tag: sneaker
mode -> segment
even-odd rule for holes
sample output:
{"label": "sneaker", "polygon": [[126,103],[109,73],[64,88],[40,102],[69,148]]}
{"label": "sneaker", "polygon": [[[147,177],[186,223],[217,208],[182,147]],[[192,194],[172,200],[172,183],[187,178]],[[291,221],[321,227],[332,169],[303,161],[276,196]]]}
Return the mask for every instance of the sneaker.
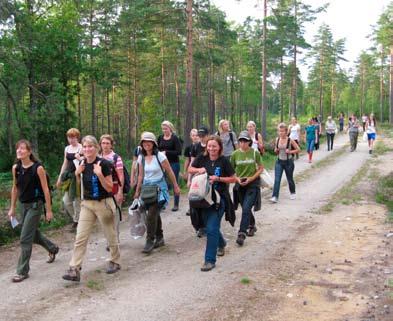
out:
{"label": "sneaker", "polygon": [[143,248],[142,253],[149,254],[154,249],[155,243],[153,240],[149,239],[147,239],[145,245],[144,250]]}
{"label": "sneaker", "polygon": [[255,226],[250,226],[250,227],[247,233],[247,236],[252,237],[256,234],[254,233],[257,232],[257,227]]}
{"label": "sneaker", "polygon": [[75,267],[70,267],[66,272],[66,274],[62,276],[63,279],[69,281],[80,282],[80,274],[79,269],[78,269]]}
{"label": "sneaker", "polygon": [[219,247],[217,251],[217,256],[220,256],[221,257],[225,255],[225,247]]}
{"label": "sneaker", "polygon": [[175,212],[179,210],[178,206],[176,205],[170,210],[173,212]]}
{"label": "sneaker", "polygon": [[295,200],[296,198],[296,194],[295,193],[291,193],[290,196],[290,200]]}
{"label": "sneaker", "polygon": [[215,264],[210,262],[205,262],[203,266],[201,267],[201,271],[206,272],[211,270],[215,268]]}
{"label": "sneaker", "polygon": [[279,202],[278,201],[277,197],[272,197],[270,200],[270,202],[275,203]]}
{"label": "sneaker", "polygon": [[108,265],[108,267],[106,271],[107,274],[113,274],[120,270],[121,268],[122,267],[118,264],[111,261],[110,261]]}
{"label": "sneaker", "polygon": [[157,237],[154,243],[154,248],[158,248],[163,246],[165,245],[165,241],[164,241],[163,237]]}
{"label": "sneaker", "polygon": [[239,246],[243,246],[244,242],[246,238],[246,237],[244,233],[239,233],[237,238],[236,242]]}
{"label": "sneaker", "polygon": [[52,251],[54,252],[49,252],[48,256],[48,260],[45,262],[49,263],[53,263],[55,261],[56,255],[57,255],[59,251],[59,247],[56,246],[54,250]]}

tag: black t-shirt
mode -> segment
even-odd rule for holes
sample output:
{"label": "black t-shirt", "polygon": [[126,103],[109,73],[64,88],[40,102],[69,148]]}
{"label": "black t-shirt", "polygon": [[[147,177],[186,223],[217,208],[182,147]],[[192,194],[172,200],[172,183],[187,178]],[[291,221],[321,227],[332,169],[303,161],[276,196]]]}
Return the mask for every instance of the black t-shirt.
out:
{"label": "black t-shirt", "polygon": [[176,135],[172,134],[170,139],[168,140],[164,139],[162,135],[158,137],[158,147],[159,151],[165,151],[165,154],[170,164],[171,163],[179,163],[179,155],[181,155],[182,148],[180,140]]}
{"label": "black t-shirt", "polygon": [[187,146],[184,150],[184,157],[189,158],[191,158],[191,153],[193,145],[192,143],[191,145]]}
{"label": "black t-shirt", "polygon": [[[209,176],[215,175],[221,177],[229,177],[234,176],[235,172],[229,160],[225,156],[221,156],[215,161],[210,160],[209,156],[200,155],[192,162],[192,167],[201,168],[205,168]],[[225,191],[228,187],[228,184],[220,182],[216,182],[214,185],[217,191],[221,193]]]}
{"label": "black t-shirt", "polygon": [[[100,182],[98,178],[94,173],[94,164],[101,161],[100,165],[102,169],[103,176],[106,177],[112,174],[112,164],[107,160],[97,157],[93,163],[85,163],[85,168],[82,174],[83,174],[84,199],[91,200],[99,200],[113,196],[111,192],[108,193],[103,187]],[[95,176],[95,178],[92,177]]]}
{"label": "black t-shirt", "polygon": [[196,143],[198,144],[193,144],[191,148],[191,157],[193,157],[195,158],[204,153],[206,149],[206,146],[202,146],[202,143],[200,142]]}
{"label": "black t-shirt", "polygon": [[15,171],[16,180],[16,184],[17,188],[19,201],[22,203],[29,203],[36,202],[40,200],[44,201],[44,194],[42,189],[41,184],[37,171],[39,166],[43,166],[39,162],[35,162],[30,167],[24,168],[19,162],[17,165]]}

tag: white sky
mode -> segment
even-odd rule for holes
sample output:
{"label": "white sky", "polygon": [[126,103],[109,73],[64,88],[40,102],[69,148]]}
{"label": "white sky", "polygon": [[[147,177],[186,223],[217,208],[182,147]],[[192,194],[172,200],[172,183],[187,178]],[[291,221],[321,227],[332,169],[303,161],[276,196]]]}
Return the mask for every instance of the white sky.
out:
{"label": "white sky", "polygon": [[[372,44],[367,37],[371,32],[371,25],[375,25],[380,15],[387,6],[393,0],[302,0],[305,3],[317,7],[328,2],[330,4],[326,12],[319,14],[317,19],[313,23],[306,26],[306,39],[311,45],[313,37],[322,23],[328,24],[333,32],[334,39],[346,38],[346,49],[345,58],[350,62],[341,64],[346,70],[353,65],[361,51],[369,48]],[[263,14],[262,7],[263,0],[211,0],[215,5],[225,12],[230,21],[234,21],[240,24],[249,16],[258,18],[262,18]],[[306,78],[307,70],[307,66],[301,66],[302,78]]]}

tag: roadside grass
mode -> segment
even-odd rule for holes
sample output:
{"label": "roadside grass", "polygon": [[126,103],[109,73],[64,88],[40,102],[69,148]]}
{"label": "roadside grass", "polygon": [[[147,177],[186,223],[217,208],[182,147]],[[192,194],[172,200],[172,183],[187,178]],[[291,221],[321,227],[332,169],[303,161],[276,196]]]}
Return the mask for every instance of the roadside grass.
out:
{"label": "roadside grass", "polygon": [[386,145],[383,141],[379,141],[375,146],[373,153],[374,157],[382,155],[388,152],[393,151],[393,148],[390,147]]}
{"label": "roadside grass", "polygon": [[86,288],[87,287],[92,290],[99,291],[103,290],[104,289],[104,285],[101,281],[90,279],[89,279],[86,284]]}
{"label": "roadside grass", "polygon": [[393,223],[393,172],[392,172],[387,175],[383,177],[380,178],[377,185],[375,198],[377,203],[384,204],[386,205],[389,212],[387,220],[391,223]]}
{"label": "roadside grass", "polygon": [[245,285],[249,285],[251,282],[251,281],[248,277],[244,277],[240,280],[241,284]]}
{"label": "roadside grass", "polygon": [[390,290],[388,294],[389,298],[393,300],[393,279],[388,279],[386,283],[386,285]]}

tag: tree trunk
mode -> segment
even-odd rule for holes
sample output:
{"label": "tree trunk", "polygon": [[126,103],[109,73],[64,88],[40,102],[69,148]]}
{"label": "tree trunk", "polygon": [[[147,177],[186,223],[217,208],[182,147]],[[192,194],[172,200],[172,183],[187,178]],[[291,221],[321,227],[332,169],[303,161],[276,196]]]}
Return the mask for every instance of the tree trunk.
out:
{"label": "tree trunk", "polygon": [[393,124],[393,46],[391,46],[390,49],[390,107],[390,124]]}
{"label": "tree trunk", "polygon": [[164,118],[168,118],[166,107],[165,99],[166,93],[165,73],[165,69],[164,52],[164,43],[163,45],[164,39],[164,31],[162,27],[161,34],[161,46],[160,50],[161,64],[161,81],[160,85],[161,95],[161,100],[162,114]]}
{"label": "tree trunk", "polygon": [[262,39],[263,43],[262,58],[262,80],[261,93],[262,101],[261,118],[262,136],[265,141],[267,138],[267,132],[266,127],[267,121],[266,116],[267,118],[267,97],[266,92],[267,70],[267,63],[266,50],[267,28],[267,20],[266,22],[267,14],[267,1],[269,0],[264,0],[264,12],[263,17],[264,15],[263,28],[263,34]]}
{"label": "tree trunk", "polygon": [[284,66],[283,62],[283,58],[281,55],[280,62],[280,93],[279,91],[280,99],[280,122],[283,122],[284,120],[284,101],[283,84],[284,80],[283,71]]}
{"label": "tree trunk", "polygon": [[380,122],[383,122],[383,114],[384,96],[384,55],[384,50],[383,45],[381,49],[381,53],[380,60],[381,58],[380,73],[380,97],[379,101],[380,105]]}
{"label": "tree trunk", "polygon": [[365,70],[364,63],[362,63],[361,68],[361,89],[360,106],[360,115],[362,116],[364,113],[364,104],[365,98],[364,100],[365,90]]}
{"label": "tree trunk", "polygon": [[322,119],[324,118],[323,107],[323,71],[323,56],[322,58],[320,68],[319,81],[320,79],[319,88],[319,114],[320,114]]}
{"label": "tree trunk", "polygon": [[81,103],[81,90],[79,74],[78,73],[77,80],[77,104],[78,122],[78,129],[81,130],[82,126],[82,120]]}
{"label": "tree trunk", "polygon": [[[202,94],[201,95],[200,76],[200,72],[198,64],[196,64],[195,69],[195,83],[196,101],[198,108],[199,106],[200,112],[195,113],[195,122],[196,128],[199,128],[201,125],[201,115],[202,111],[201,110],[202,106],[202,102],[201,98]],[[190,133],[186,133],[187,135]]]}
{"label": "tree trunk", "polygon": [[[180,91],[180,87],[178,77],[178,67],[177,62],[174,67],[174,76],[176,104],[176,118],[177,122],[176,127],[180,132],[180,128],[183,128],[181,122],[182,119],[181,114],[182,116],[181,110]],[[188,135],[187,133],[183,133],[183,137],[187,136]]]}
{"label": "tree trunk", "polygon": [[[188,133],[190,132],[193,126],[193,110],[192,93],[193,71],[193,10],[193,0],[187,0],[186,12],[187,14],[187,53],[186,76],[186,115],[185,132]],[[185,144],[188,145],[191,143],[189,135],[185,135]]]}
{"label": "tree trunk", "polygon": [[111,127],[110,110],[110,101],[109,88],[107,88],[106,91],[106,105],[107,121],[107,132],[110,133],[111,133]]}
{"label": "tree trunk", "polygon": [[[297,43],[296,45],[297,37],[297,32],[295,36],[294,52],[293,63],[293,67],[291,95],[291,116],[296,117],[297,113]],[[294,15],[296,27],[295,26],[296,30],[298,30],[297,23],[297,0],[294,0]]]}
{"label": "tree trunk", "polygon": [[97,115],[95,98],[96,92],[96,85],[95,80],[92,80],[91,85],[91,125],[92,135],[95,136],[96,136],[97,130]]}
{"label": "tree trunk", "polygon": [[132,108],[131,104],[132,90],[132,55],[131,48],[129,48],[128,53],[128,77],[127,104],[127,152],[129,157],[131,157],[132,153],[132,142],[130,138],[132,134]]}

